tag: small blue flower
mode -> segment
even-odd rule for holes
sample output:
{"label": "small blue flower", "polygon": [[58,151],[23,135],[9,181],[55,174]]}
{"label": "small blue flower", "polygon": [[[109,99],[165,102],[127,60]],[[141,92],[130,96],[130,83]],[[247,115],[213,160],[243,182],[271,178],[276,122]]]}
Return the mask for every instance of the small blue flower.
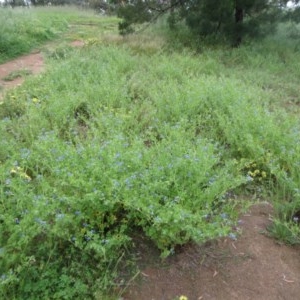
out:
{"label": "small blue flower", "polygon": [[229,216],[225,213],[223,213],[220,215],[222,219],[227,219],[228,217]]}
{"label": "small blue flower", "polygon": [[39,174],[36,176],[36,180],[40,181],[41,180],[43,179],[43,175]]}
{"label": "small blue flower", "polygon": [[24,148],[22,149],[21,150],[21,158],[23,159],[27,159],[30,155],[31,151],[29,149],[25,148]]}
{"label": "small blue flower", "polygon": [[89,241],[91,240],[91,237],[87,235],[84,235],[84,240],[88,242]]}
{"label": "small blue flower", "polygon": [[154,222],[159,223],[163,222],[162,221],[162,219],[161,218],[157,216],[157,217],[154,218]]}
{"label": "small blue flower", "polygon": [[35,218],[35,221],[39,224],[43,226],[44,226],[48,223],[47,222],[39,218]]}
{"label": "small blue flower", "polygon": [[56,218],[59,219],[63,219],[65,215],[66,214],[60,213],[58,214],[56,214]]}
{"label": "small blue flower", "polygon": [[2,282],[3,281],[7,278],[7,275],[6,274],[2,274],[0,278]]}
{"label": "small blue flower", "polygon": [[228,237],[233,240],[236,241],[237,239],[236,235],[233,233],[229,233]]}
{"label": "small blue flower", "polygon": [[57,156],[57,161],[62,161],[66,158],[64,157],[66,156],[62,155],[58,157]]}
{"label": "small blue flower", "polygon": [[217,180],[216,179],[215,177],[211,177],[208,182],[209,185],[215,184],[213,183]]}
{"label": "small blue flower", "polygon": [[10,120],[10,118],[8,117],[6,117],[1,120],[4,122],[9,122]]}
{"label": "small blue flower", "polygon": [[252,182],[254,179],[249,175],[246,176],[246,181],[248,182]]}
{"label": "small blue flower", "polygon": [[34,195],[33,197],[34,201],[38,201],[42,200],[42,196],[40,195]]}
{"label": "small blue flower", "polygon": [[300,189],[295,188],[294,190],[296,194],[300,194]]}
{"label": "small blue flower", "polygon": [[179,203],[180,202],[180,198],[181,197],[177,196],[173,199],[173,203]]}

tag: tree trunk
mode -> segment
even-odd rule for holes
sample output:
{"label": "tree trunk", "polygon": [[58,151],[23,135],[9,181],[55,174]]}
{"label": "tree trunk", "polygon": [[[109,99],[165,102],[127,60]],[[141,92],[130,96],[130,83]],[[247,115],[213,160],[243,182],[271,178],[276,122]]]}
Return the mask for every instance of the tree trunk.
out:
{"label": "tree trunk", "polygon": [[235,47],[239,47],[242,41],[241,23],[243,22],[244,17],[244,13],[243,9],[237,6],[235,8],[235,41],[234,45]]}

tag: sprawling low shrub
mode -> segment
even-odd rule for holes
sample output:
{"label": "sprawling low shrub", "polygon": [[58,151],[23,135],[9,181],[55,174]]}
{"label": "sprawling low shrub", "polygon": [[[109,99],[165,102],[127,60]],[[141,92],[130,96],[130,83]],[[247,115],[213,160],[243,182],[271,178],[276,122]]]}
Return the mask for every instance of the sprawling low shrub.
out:
{"label": "sprawling low shrub", "polygon": [[233,226],[238,218],[237,194],[260,193],[277,198],[279,222],[274,222],[273,232],[292,236],[289,240],[295,242],[299,236],[299,227],[295,222],[299,208],[299,125],[297,119],[274,107],[271,94],[249,75],[246,79],[229,72],[228,62],[240,59],[236,74],[246,65],[245,60],[256,61],[255,55],[241,58],[242,48],[233,53],[195,56],[188,52],[183,54],[141,53],[121,45],[117,47],[91,43],[82,48],[70,50],[67,55],[50,56],[48,72],[36,78],[29,78],[23,86],[6,94],[0,105],[0,133],[2,137],[0,151],[0,271],[0,294],[2,298],[29,299],[43,298],[64,299],[88,299],[116,285],[117,270],[124,264],[124,253],[131,249],[132,238],[137,232],[151,239],[165,257],[176,251],[176,246],[192,241],[199,242],[228,235],[235,238]]}

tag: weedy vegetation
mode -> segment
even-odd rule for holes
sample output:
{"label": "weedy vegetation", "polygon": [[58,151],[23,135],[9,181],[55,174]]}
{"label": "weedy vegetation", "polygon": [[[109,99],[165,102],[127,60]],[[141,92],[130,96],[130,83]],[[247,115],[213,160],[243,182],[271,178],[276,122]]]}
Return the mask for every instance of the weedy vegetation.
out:
{"label": "weedy vegetation", "polygon": [[42,43],[53,38],[67,29],[68,24],[62,14],[60,16],[53,13],[44,14],[42,19],[35,10],[21,8],[11,9],[1,8],[0,21],[1,25],[0,32],[1,41],[0,46],[0,62],[2,62],[19,55],[28,52]]}
{"label": "weedy vegetation", "polygon": [[[58,17],[49,23],[42,21],[53,8],[46,10],[2,11],[10,16],[12,29],[20,23],[19,15],[28,19],[27,27],[35,31],[46,24],[49,35],[69,27],[68,38],[80,37],[86,44],[80,48],[58,47],[46,54],[47,72],[35,77],[28,77],[22,86],[7,92],[0,104],[0,294],[2,299],[102,299],[118,289],[119,272],[126,264],[133,242],[132,237],[137,233],[149,237],[161,251],[162,258],[173,254],[177,246],[193,241],[198,243],[225,236],[237,238],[233,226],[237,220],[240,208],[248,204],[246,199],[266,199],[275,205],[274,221],[269,233],[291,244],[299,243],[300,191],[299,95],[298,88],[300,74],[299,41],[291,37],[270,37],[262,42],[246,44],[234,49],[207,46],[199,41],[195,48],[187,48],[181,31],[172,36],[159,24],[131,37],[120,37],[116,35],[117,19],[89,15],[94,27],[78,26],[86,20],[72,9],[72,18],[64,22]],[[13,43],[9,44],[5,53],[18,54]],[[32,41],[38,35],[32,32]],[[21,31],[18,38],[25,38]]]}
{"label": "weedy vegetation", "polygon": [[29,70],[25,69],[21,69],[21,70],[14,71],[7,75],[8,76],[3,77],[3,80],[6,81],[12,81],[16,79],[17,78],[23,77],[31,74],[33,73]]}
{"label": "weedy vegetation", "polygon": [[[50,7],[39,7],[37,8],[33,7],[29,9],[17,7],[13,9],[5,8],[0,8],[0,22],[1,26],[0,31],[0,63],[17,56],[29,52],[34,49],[42,47],[45,42],[55,39],[72,40],[76,38],[86,37],[92,34],[94,36],[98,34],[94,31],[100,30],[101,32],[109,30],[118,32],[114,25],[119,21],[116,17],[107,18],[103,17],[101,18],[95,12],[87,10],[79,10],[74,7]],[[98,27],[101,23],[101,28]]]}

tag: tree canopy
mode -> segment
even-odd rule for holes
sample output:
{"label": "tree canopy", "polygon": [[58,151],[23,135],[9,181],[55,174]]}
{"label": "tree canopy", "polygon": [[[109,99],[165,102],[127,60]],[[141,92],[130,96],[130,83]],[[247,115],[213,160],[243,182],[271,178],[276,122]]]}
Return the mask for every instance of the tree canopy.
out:
{"label": "tree canopy", "polygon": [[169,24],[173,28],[181,22],[185,22],[188,27],[197,35],[202,36],[217,34],[231,39],[234,45],[239,45],[245,35],[252,36],[262,35],[270,30],[275,28],[274,23],[286,14],[287,3],[297,5],[299,0],[290,1],[284,0],[188,0],[128,0],[120,2],[118,14],[123,20],[118,26],[122,35],[133,31],[132,24],[146,22],[154,20],[163,14],[168,13]]}

